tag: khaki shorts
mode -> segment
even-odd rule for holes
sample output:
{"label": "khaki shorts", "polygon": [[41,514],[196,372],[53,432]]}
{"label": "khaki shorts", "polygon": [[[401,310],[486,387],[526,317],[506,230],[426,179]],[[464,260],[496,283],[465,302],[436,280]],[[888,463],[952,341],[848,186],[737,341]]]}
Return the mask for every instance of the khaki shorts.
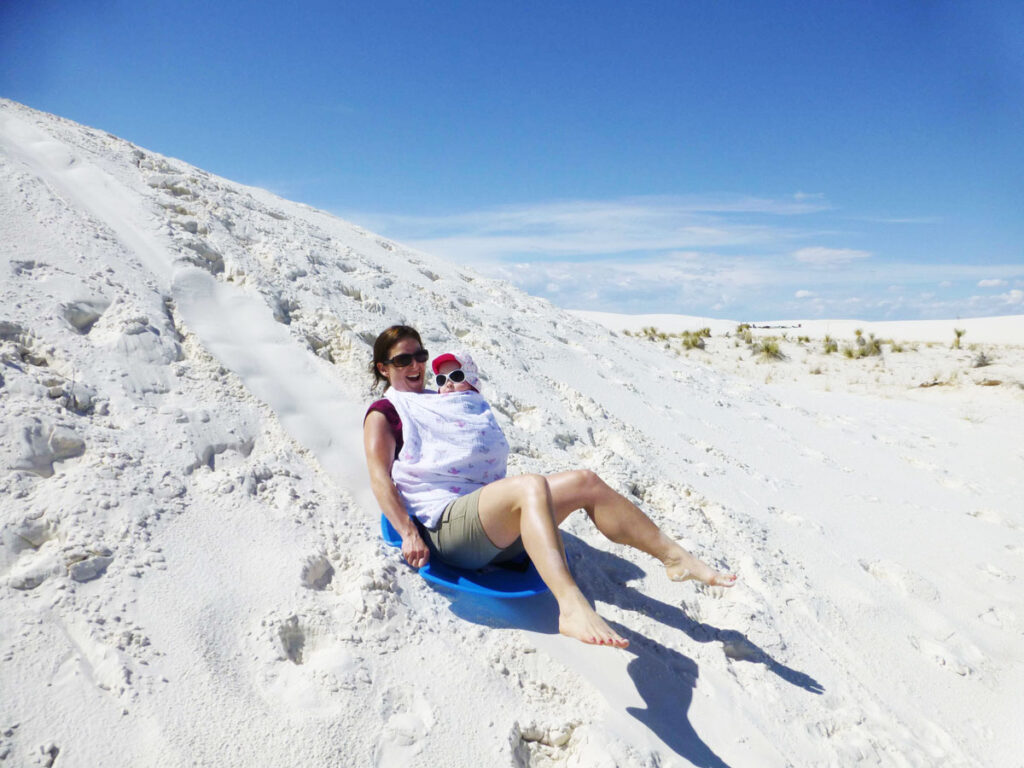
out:
{"label": "khaki shorts", "polygon": [[423,528],[433,550],[447,563],[454,566],[471,569],[480,568],[492,562],[499,562],[514,559],[525,552],[520,538],[504,549],[497,548],[486,535],[479,517],[479,500],[482,488],[452,501],[446,508],[435,531]]}

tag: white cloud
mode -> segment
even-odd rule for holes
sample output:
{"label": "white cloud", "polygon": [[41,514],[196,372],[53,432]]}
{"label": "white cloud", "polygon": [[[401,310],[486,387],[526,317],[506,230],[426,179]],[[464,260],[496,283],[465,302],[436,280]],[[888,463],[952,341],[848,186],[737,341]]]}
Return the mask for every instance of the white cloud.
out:
{"label": "white cloud", "polygon": [[[783,317],[812,311],[819,316],[878,318],[927,316],[942,311],[945,316],[991,314],[1010,311],[1013,296],[973,298],[968,293],[978,281],[1024,279],[1024,264],[994,264],[895,262],[876,257],[868,250],[807,245],[861,234],[824,229],[820,218],[807,215],[829,209],[820,196],[799,194],[777,199],[749,197],[640,197],[605,201],[575,200],[484,209],[436,217],[350,214],[344,217],[421,251],[471,267],[488,276],[507,280],[521,289],[567,308],[627,312],[676,312],[747,318]],[[925,292],[947,287],[941,305]]]}
{"label": "white cloud", "polygon": [[1017,289],[1013,289],[1008,292],[997,296],[995,298],[1002,301],[1009,306],[1019,306],[1024,305],[1024,291]]}
{"label": "white cloud", "polygon": [[810,201],[818,201],[827,206],[824,194],[820,193],[807,193],[800,191],[793,194],[793,199],[801,202]]}
{"label": "white cloud", "polygon": [[[712,307],[742,307],[752,305],[752,298],[763,294],[778,295],[781,288],[780,276],[768,267],[738,259],[704,255],[700,260],[665,259],[660,257],[652,259],[585,261],[535,261],[527,265],[496,262],[489,265],[485,272],[490,276],[508,280],[529,293],[550,298],[569,308],[627,312],[680,311],[697,314]],[[586,286],[587,296],[580,292],[580,286]]]}
{"label": "white cloud", "polygon": [[1004,287],[1008,285],[1007,281],[1000,279],[983,279],[977,283],[977,287],[984,288],[993,288]]}
{"label": "white cloud", "polygon": [[922,225],[939,223],[941,220],[936,217],[878,217],[865,216],[861,217],[852,217],[856,220],[874,223],[889,224]]}
{"label": "white cloud", "polygon": [[[874,259],[853,261],[841,269],[812,269],[785,254],[734,254],[726,252],[688,252],[684,259],[675,251],[622,254],[595,259],[579,258],[523,257],[516,261],[492,261],[474,266],[489,276],[508,280],[530,294],[548,298],[566,308],[632,313],[673,312],[696,315],[705,314],[735,319],[795,317],[810,311],[820,317],[858,317],[862,319],[898,319],[1015,314],[1021,311],[1012,292],[997,297],[990,293],[973,298],[963,289],[992,274],[992,265],[953,264],[929,265],[927,269],[916,263],[892,263]],[[941,292],[943,299],[938,301],[932,291],[945,277],[954,290]],[[1024,265],[1018,270],[1008,268],[1007,275],[1024,274]]]}
{"label": "white cloud", "polygon": [[871,254],[867,251],[848,249],[839,249],[823,247],[808,247],[793,252],[791,257],[800,262],[814,266],[829,267],[845,265],[863,259],[870,258]]}
{"label": "white cloud", "polygon": [[[346,212],[341,215],[418,249],[453,260],[483,261],[516,258],[526,255],[538,258],[662,252],[681,252],[689,256],[699,250],[743,247],[777,252],[802,234],[785,226],[785,219],[829,209],[824,201],[795,198],[772,199],[748,197],[641,197],[607,201],[577,200],[502,207],[434,217],[382,215]],[[765,220],[765,215],[779,220]]]}

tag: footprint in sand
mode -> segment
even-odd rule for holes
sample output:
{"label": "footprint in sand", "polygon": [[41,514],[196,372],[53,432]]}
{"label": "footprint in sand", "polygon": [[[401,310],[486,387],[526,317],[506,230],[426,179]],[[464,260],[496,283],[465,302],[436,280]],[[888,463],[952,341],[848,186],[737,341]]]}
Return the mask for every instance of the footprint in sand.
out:
{"label": "footprint in sand", "polygon": [[964,490],[973,493],[978,493],[978,487],[975,485],[960,478],[949,476],[941,477],[940,483],[942,486],[951,490]]}
{"label": "footprint in sand", "polygon": [[1014,576],[1005,572],[994,565],[990,563],[986,563],[978,565],[978,570],[998,580],[1006,582],[1012,582],[1016,580]]}
{"label": "footprint in sand", "polygon": [[337,717],[352,705],[352,697],[363,689],[369,690],[371,679],[364,661],[343,638],[330,615],[326,613],[296,614],[283,619],[271,617],[264,620],[258,630],[250,634],[255,643],[253,674],[264,697],[290,716],[328,718]]}
{"label": "footprint in sand", "polygon": [[804,447],[799,448],[801,454],[808,459],[830,466],[835,466],[835,461],[826,454],[815,449],[804,446]]}
{"label": "footprint in sand", "polygon": [[415,757],[422,751],[424,741],[428,738],[435,723],[434,713],[428,702],[421,693],[400,691],[395,688],[385,692],[382,698],[382,707],[381,718],[385,725],[378,741],[375,758],[375,765],[379,768],[402,768],[415,763]]}
{"label": "footprint in sand", "polygon": [[863,570],[882,582],[893,587],[904,595],[921,600],[932,602],[939,599],[940,593],[933,584],[917,574],[896,563],[879,561],[873,562],[861,560],[859,564]]}
{"label": "footprint in sand", "polygon": [[11,469],[27,471],[44,478],[52,477],[55,473],[54,464],[82,456],[86,449],[85,441],[70,428],[50,421],[34,418],[29,421],[18,425],[19,442]]}
{"label": "footprint in sand", "polygon": [[61,312],[64,318],[76,333],[83,335],[87,335],[109,306],[111,301],[101,297],[96,297],[72,302],[62,305]]}
{"label": "footprint in sand", "polygon": [[326,555],[321,553],[307,558],[303,564],[300,575],[301,582],[304,587],[316,591],[321,591],[327,588],[334,578],[335,570]]}
{"label": "footprint in sand", "polygon": [[[587,756],[578,753],[577,744],[578,740],[573,740],[574,733],[581,725],[581,721],[575,720],[559,726],[545,726],[532,722],[526,725],[514,724],[510,738],[513,749],[513,764],[518,766],[543,765],[567,765],[573,757],[577,761]],[[578,764],[589,764],[584,761]]]}
{"label": "footprint in sand", "polygon": [[937,476],[938,482],[944,487],[951,490],[962,490],[974,493],[978,492],[977,486],[961,478],[949,474],[948,472],[937,465],[911,456],[903,456],[902,459],[912,466],[930,473]]}
{"label": "footprint in sand", "polygon": [[1010,528],[1018,527],[1003,517],[1001,514],[993,510],[985,508],[981,509],[973,510],[967,513],[969,516],[992,525],[1001,525]]}
{"label": "footprint in sand", "polygon": [[994,606],[979,614],[978,619],[991,626],[1001,629],[1017,629],[1019,622],[1018,615],[1009,609]]}
{"label": "footprint in sand", "polygon": [[980,666],[986,661],[986,657],[977,647],[972,644],[958,640],[954,634],[942,641],[938,641],[912,636],[908,637],[910,644],[924,656],[940,667],[961,676],[967,676],[975,673]]}
{"label": "footprint in sand", "polygon": [[24,519],[19,525],[7,529],[0,541],[0,572],[7,576],[7,582],[12,588],[25,591],[34,589],[51,577],[61,574],[64,570],[64,560],[60,553],[64,537],[56,523],[44,517]]}
{"label": "footprint in sand", "polygon": [[940,471],[939,467],[934,464],[912,456],[903,456],[902,458],[913,467],[934,473]]}
{"label": "footprint in sand", "polygon": [[78,679],[82,679],[114,695],[122,696],[129,695],[135,673],[132,661],[124,651],[107,644],[94,636],[92,627],[84,623],[69,621],[62,624],[62,629],[68,642],[68,650],[61,659],[53,678],[58,688]]}

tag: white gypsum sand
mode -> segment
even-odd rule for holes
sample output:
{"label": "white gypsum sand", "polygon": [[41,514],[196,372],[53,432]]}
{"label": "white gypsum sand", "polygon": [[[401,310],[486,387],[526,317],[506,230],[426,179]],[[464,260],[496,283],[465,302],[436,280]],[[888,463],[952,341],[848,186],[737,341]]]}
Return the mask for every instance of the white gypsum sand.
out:
{"label": "white gypsum sand", "polygon": [[[949,321],[930,339],[859,324],[863,333],[918,344],[917,350],[852,359],[819,350],[825,332],[846,343],[854,337],[837,323],[781,344],[786,361],[759,362],[729,323],[714,329],[704,352],[628,336],[445,261],[414,252],[319,211],[226,180],[69,121],[0,100],[0,411],[0,765],[468,765],[563,766],[1010,765],[1019,759],[1024,619],[1018,596],[1024,570],[1022,365],[1015,319]],[[457,344],[480,362],[486,392],[512,445],[512,473],[593,468],[699,556],[741,576],[731,591],[670,583],[652,560],[606,543],[579,512],[564,526],[570,563],[587,596],[631,643],[627,651],[587,647],[558,635],[551,597],[506,604],[434,591],[381,543],[362,463],[359,424],[369,400],[369,343],[383,327],[402,320],[418,327],[434,354]],[[966,328],[961,351],[949,350],[953,325]],[[981,350],[993,364],[973,368]]]}
{"label": "white gypsum sand", "polygon": [[[935,321],[880,322],[848,321],[790,321],[747,324],[695,317],[658,315],[630,316],[591,312],[572,313],[658,346],[671,355],[684,355],[688,362],[765,383],[791,382],[803,388],[862,392],[888,398],[929,398],[916,390],[942,386],[946,400],[963,399],[966,408],[976,407],[999,413],[1003,403],[1019,404],[1024,378],[1024,315]],[[987,395],[978,396],[970,385],[997,388]],[[777,348],[778,356],[764,354],[764,343]],[[686,339],[700,337],[699,346]]]}

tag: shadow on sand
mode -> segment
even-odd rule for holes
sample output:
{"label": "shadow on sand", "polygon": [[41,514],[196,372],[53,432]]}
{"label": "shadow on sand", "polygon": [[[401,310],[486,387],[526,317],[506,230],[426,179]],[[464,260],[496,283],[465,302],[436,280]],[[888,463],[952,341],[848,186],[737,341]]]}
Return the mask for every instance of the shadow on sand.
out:
{"label": "shadow on sand", "polygon": [[[788,683],[815,694],[823,694],[824,688],[813,678],[776,660],[737,630],[723,630],[690,618],[682,608],[648,597],[626,583],[647,575],[638,566],[616,555],[596,549],[574,536],[563,532],[567,554],[572,568],[588,598],[615,605],[624,610],[636,612],[681,631],[693,641],[701,643],[719,642],[728,658],[735,662],[760,663]],[[679,756],[702,768],[728,768],[727,764],[703,741],[690,724],[688,713],[699,672],[697,663],[681,653],[616,622],[609,622],[617,632],[631,642],[626,652],[636,657],[628,663],[628,671],[646,708],[628,707],[626,711],[649,729]],[[545,634],[557,634],[557,606],[550,594],[522,600],[500,601],[449,592],[453,598],[449,609],[462,619],[491,627],[526,629]]]}

